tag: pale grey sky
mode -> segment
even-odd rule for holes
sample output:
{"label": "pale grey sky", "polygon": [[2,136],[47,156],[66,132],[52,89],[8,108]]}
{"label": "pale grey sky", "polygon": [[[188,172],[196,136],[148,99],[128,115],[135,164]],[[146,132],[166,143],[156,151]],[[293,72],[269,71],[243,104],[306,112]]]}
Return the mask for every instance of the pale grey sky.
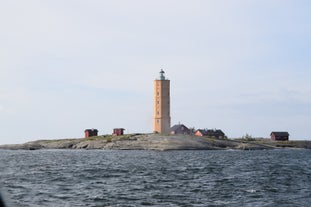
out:
{"label": "pale grey sky", "polygon": [[307,0],[194,0],[190,1],[178,0],[133,0],[129,1],[107,0],[93,0],[89,1],[75,0],[2,0],[0,10],[0,121],[1,129],[0,144],[25,142],[29,140],[77,137],[82,137],[85,128],[98,128],[100,134],[110,134],[115,127],[124,127],[127,133],[152,131],[153,95],[153,81],[162,67],[166,71],[167,76],[171,81],[171,108],[172,124],[183,123],[189,127],[204,128],[220,128],[230,137],[241,137],[247,133],[257,137],[268,137],[271,131],[285,130],[290,133],[292,139],[310,139],[311,107],[311,2]]}

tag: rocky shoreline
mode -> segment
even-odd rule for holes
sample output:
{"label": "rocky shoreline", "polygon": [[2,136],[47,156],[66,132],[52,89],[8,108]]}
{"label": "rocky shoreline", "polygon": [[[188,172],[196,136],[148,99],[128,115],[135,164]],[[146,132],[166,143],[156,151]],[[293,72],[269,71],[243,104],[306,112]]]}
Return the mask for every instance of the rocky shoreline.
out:
{"label": "rocky shoreline", "polygon": [[245,140],[234,140],[226,139],[226,140],[203,137],[199,137],[186,135],[170,135],[148,134],[131,134],[133,135],[113,136],[108,135],[104,136],[93,137],[86,139],[70,139],[48,140],[40,140],[29,142],[22,144],[4,145],[0,145],[0,149],[17,150],[29,150],[52,149],[88,149],[117,150],[158,150],[162,151],[169,150],[224,150],[228,149],[241,150],[264,150],[269,149],[294,148],[311,149],[311,141],[296,141],[276,142],[268,140],[253,140],[249,141]]}

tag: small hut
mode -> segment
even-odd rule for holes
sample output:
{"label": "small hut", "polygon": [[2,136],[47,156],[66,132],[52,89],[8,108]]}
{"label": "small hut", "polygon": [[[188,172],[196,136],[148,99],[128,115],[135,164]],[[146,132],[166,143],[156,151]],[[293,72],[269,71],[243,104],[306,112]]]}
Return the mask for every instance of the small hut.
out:
{"label": "small hut", "polygon": [[287,132],[271,132],[270,137],[271,135],[271,140],[274,141],[288,141],[289,139],[289,133]]}
{"label": "small hut", "polygon": [[91,137],[94,136],[98,136],[98,130],[96,129],[87,129],[83,132],[85,132],[85,138]]}
{"label": "small hut", "polygon": [[124,130],[126,129],[123,128],[117,128],[113,129],[113,134],[111,135],[115,136],[119,136],[124,134]]}

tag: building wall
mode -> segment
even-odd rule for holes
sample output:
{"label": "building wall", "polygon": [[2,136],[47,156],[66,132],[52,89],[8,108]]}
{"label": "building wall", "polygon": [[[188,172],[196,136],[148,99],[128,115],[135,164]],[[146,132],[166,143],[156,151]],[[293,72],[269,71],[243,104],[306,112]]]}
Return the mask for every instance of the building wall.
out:
{"label": "building wall", "polygon": [[117,128],[113,130],[113,135],[118,136],[125,134],[124,133],[124,129],[122,128]]}
{"label": "building wall", "polygon": [[169,133],[170,131],[171,120],[170,115],[170,81],[168,80],[155,80],[154,83],[154,107],[153,126],[153,130],[154,132],[163,133]]}
{"label": "building wall", "polygon": [[85,130],[85,138],[91,137],[94,136],[98,136],[98,130],[96,129],[89,129]]}
{"label": "building wall", "polygon": [[276,141],[288,141],[289,140],[289,136],[275,136],[273,133],[271,136],[271,140]]}
{"label": "building wall", "polygon": [[195,136],[203,136],[203,135],[200,131],[196,131],[195,134]]}
{"label": "building wall", "polygon": [[273,134],[271,134],[271,140],[274,141],[275,141],[275,135]]}

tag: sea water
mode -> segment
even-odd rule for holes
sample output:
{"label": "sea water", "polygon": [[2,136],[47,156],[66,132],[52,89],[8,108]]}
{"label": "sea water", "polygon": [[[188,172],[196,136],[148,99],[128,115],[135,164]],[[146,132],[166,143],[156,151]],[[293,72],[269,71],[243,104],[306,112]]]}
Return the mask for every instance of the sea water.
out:
{"label": "sea water", "polygon": [[285,150],[251,151],[132,151],[78,150],[54,150],[20,151],[0,150],[0,187],[8,206],[113,206],[263,206],[311,206],[311,150]]}

